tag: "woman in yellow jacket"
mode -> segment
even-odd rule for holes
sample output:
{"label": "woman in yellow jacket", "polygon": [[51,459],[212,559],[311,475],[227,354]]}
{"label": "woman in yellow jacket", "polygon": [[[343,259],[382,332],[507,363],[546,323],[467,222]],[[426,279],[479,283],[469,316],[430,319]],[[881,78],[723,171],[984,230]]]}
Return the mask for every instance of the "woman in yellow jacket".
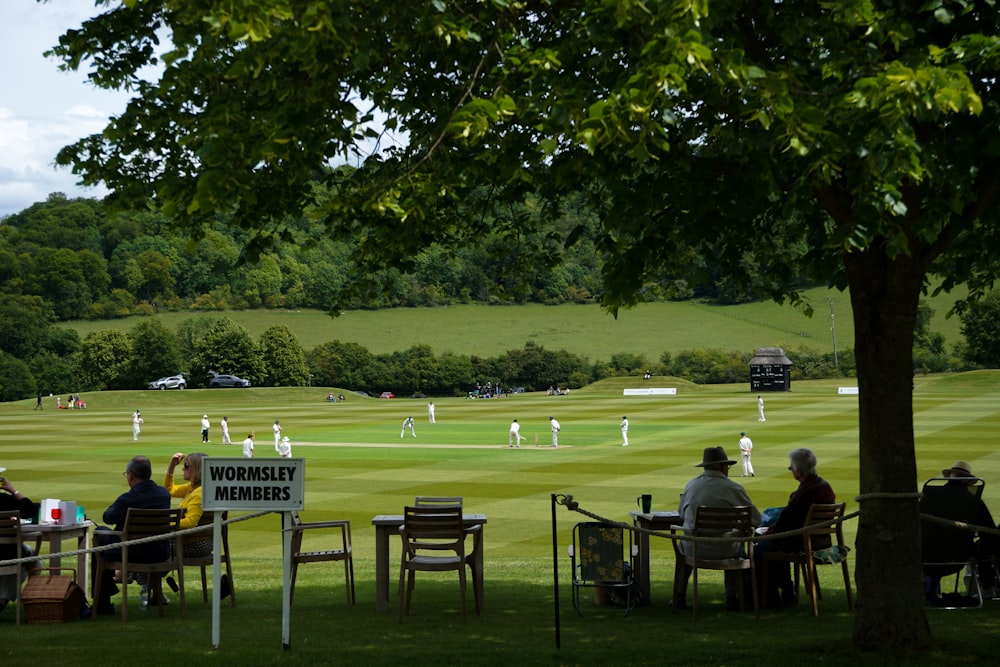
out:
{"label": "woman in yellow jacket", "polygon": [[[204,513],[202,507],[202,461],[205,453],[193,453],[186,456],[182,453],[176,453],[171,458],[164,478],[163,485],[173,497],[182,498],[180,506],[183,511],[179,526],[181,530],[211,523],[212,519],[211,513]],[[183,538],[184,556],[191,558],[211,555],[213,544],[211,532],[207,530],[205,534],[199,533],[188,535]],[[183,484],[174,484],[174,470],[183,461]]]}

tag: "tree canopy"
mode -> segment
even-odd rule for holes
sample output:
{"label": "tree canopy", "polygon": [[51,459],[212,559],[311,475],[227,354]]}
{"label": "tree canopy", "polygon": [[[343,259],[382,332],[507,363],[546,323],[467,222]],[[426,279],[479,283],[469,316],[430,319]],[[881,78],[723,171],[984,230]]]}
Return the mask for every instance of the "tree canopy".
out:
{"label": "tree canopy", "polygon": [[[583,192],[599,224],[594,247],[603,274],[603,303],[612,310],[635,303],[649,290],[669,289],[671,276],[702,275],[711,256],[714,270],[734,285],[758,282],[776,299],[797,298],[794,269],[804,257],[813,277],[850,289],[856,330],[861,510],[857,566],[859,601],[853,640],[860,647],[923,647],[931,640],[920,591],[919,532],[911,388],[913,335],[919,297],[932,273],[942,277],[944,289],[965,282],[974,300],[995,280],[1000,154],[998,79],[1000,41],[995,0],[833,0],[798,4],[774,0],[616,0],[485,0],[477,3],[295,0],[249,0],[235,5],[199,0],[99,0],[109,11],[64,36],[54,51],[73,69],[87,63],[98,86],[132,89],[134,100],[104,131],[66,148],[58,156],[88,183],[104,182],[120,204],[155,202],[181,227],[198,238],[220,211],[247,232],[243,254],[253,258],[277,241],[305,242],[287,220],[305,211],[331,238],[352,240],[361,271],[351,290],[386,289],[364,278],[387,266],[411,271],[417,251],[430,246],[474,247],[489,235],[512,291],[525,267],[551,263],[558,247],[573,244],[579,234],[550,225],[556,205],[569,192]],[[476,216],[495,197],[511,204],[504,216]],[[356,145],[374,141],[382,151],[358,157]],[[331,167],[354,156],[361,168],[349,172]],[[142,79],[155,63],[159,79]],[[530,204],[543,214],[523,215]]]}

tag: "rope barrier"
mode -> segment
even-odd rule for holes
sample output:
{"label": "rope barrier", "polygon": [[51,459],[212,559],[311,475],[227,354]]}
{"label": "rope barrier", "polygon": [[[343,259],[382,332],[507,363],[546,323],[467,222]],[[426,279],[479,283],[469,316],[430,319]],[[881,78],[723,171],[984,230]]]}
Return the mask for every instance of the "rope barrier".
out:
{"label": "rope barrier", "polygon": [[[746,541],[747,537],[712,537],[688,535],[674,532],[667,533],[632,525],[605,517],[581,508],[570,494],[555,494],[556,503],[565,506],[568,510],[582,514],[598,521],[637,532],[676,541],[683,541],[713,543],[729,543]],[[842,517],[784,532],[755,535],[750,538],[754,543],[780,539],[800,535],[818,528],[825,528],[861,516],[860,510],[846,514]],[[921,513],[920,518],[936,524],[959,528],[985,534],[1000,535],[1000,529],[994,526],[981,526]],[[859,496],[855,499],[870,499],[876,497],[921,497],[922,494],[902,493],[875,493]]]}
{"label": "rope barrier", "polygon": [[[56,558],[75,556],[86,553],[96,553],[120,548],[126,545],[130,546],[154,542],[174,539],[192,534],[203,533],[211,533],[213,529],[212,523],[179,530],[167,534],[134,539],[126,542],[116,542],[105,545],[93,546],[87,549],[79,549],[71,551],[30,556],[6,560],[0,560],[0,566],[29,563]],[[261,511],[223,521],[224,526],[260,517],[273,512],[267,511]],[[120,531],[99,531],[108,535],[121,535]],[[32,534],[31,539],[35,538]]]}

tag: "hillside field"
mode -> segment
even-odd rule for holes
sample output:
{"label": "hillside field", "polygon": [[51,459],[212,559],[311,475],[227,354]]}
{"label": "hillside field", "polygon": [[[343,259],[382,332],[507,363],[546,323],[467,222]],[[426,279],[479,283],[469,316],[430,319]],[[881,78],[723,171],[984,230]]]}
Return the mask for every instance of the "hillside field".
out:
{"label": "hillside field", "polygon": [[[614,353],[640,353],[653,363],[664,353],[703,348],[744,351],[749,354],[760,347],[806,348],[831,353],[834,347],[828,298],[833,300],[837,349],[854,348],[853,321],[848,295],[834,290],[814,289],[803,293],[816,310],[811,319],[792,306],[766,302],[726,306],[707,305],[696,301],[644,304],[620,311],[617,320],[598,305],[538,305],[502,306],[470,305],[347,312],[335,318],[321,311],[272,310],[212,312],[167,312],[156,316],[173,329],[183,320],[199,315],[227,316],[243,325],[256,338],[273,324],[285,324],[291,328],[306,351],[331,340],[360,343],[376,354],[404,350],[415,344],[429,344],[437,355],[445,352],[488,357],[523,347],[529,340],[551,350],[562,349],[585,356],[592,361],[608,361]],[[941,294],[927,299],[936,312],[930,329],[945,335],[947,348],[962,340],[958,317],[946,318],[957,296]],[[82,337],[91,332],[109,328],[130,329],[141,317],[109,321],[76,321],[59,325],[77,329]]]}

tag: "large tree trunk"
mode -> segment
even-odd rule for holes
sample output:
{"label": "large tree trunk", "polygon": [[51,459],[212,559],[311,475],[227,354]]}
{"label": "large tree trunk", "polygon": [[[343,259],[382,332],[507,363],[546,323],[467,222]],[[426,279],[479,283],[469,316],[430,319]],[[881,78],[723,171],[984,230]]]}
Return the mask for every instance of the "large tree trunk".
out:
{"label": "large tree trunk", "polygon": [[923,272],[912,257],[900,256],[890,261],[877,243],[866,251],[849,253],[845,257],[855,325],[855,346],[859,391],[859,431],[860,509],[855,558],[858,595],[853,637],[855,646],[864,649],[919,649],[929,647],[931,639],[922,592],[920,532],[912,410],[912,354],[913,334]]}

